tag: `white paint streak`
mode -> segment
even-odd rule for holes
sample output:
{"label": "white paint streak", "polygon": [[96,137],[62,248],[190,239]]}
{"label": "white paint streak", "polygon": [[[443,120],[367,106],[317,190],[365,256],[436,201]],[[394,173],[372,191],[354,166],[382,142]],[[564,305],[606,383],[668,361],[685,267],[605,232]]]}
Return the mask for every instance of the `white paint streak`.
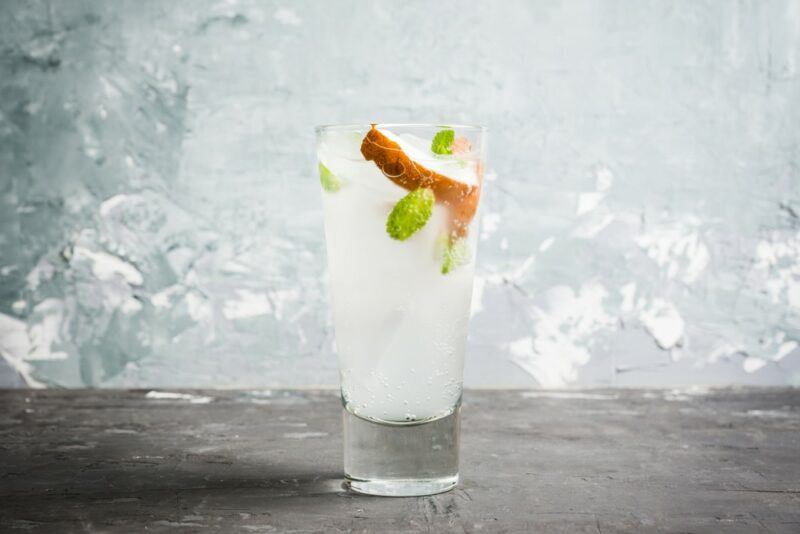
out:
{"label": "white paint streak", "polygon": [[229,259],[221,268],[222,272],[230,274],[248,274],[252,272],[252,269],[233,259]]}
{"label": "white paint streak", "polygon": [[166,288],[161,291],[150,296],[150,301],[153,306],[159,308],[167,308],[171,306],[173,297],[176,297],[183,289],[178,285],[173,285]]}
{"label": "white paint streak", "polygon": [[646,251],[647,255],[662,269],[668,279],[678,278],[688,284],[694,282],[705,270],[710,262],[710,254],[708,248],[701,238],[697,229],[701,222],[697,217],[690,216],[676,222],[652,228],[645,232],[636,239],[637,244]]}
{"label": "white paint streak", "polygon": [[101,203],[99,208],[99,212],[101,216],[106,217],[117,207],[126,203],[130,198],[128,195],[122,194],[117,194],[107,199]]}
{"label": "white paint streak", "polygon": [[532,267],[536,260],[535,255],[530,255],[514,270],[508,275],[507,280],[511,281],[516,283],[521,281],[524,277],[528,270]]}
{"label": "white paint streak", "polygon": [[589,393],[581,392],[551,391],[528,391],[522,393],[522,397],[527,398],[540,398],[563,399],[597,400],[613,400],[618,399],[618,395],[614,394]]}
{"label": "white paint streak", "polygon": [[592,192],[587,192],[579,194],[576,209],[576,215],[580,216],[593,211],[601,202],[605,195],[604,193]]}
{"label": "white paint streak", "polygon": [[774,304],[779,304],[784,299],[793,310],[800,310],[800,231],[797,235],[781,239],[775,234],[770,241],[762,240],[757,244],[755,254],[756,261],[754,269]]}
{"label": "white paint streak", "polygon": [[683,319],[675,306],[671,303],[659,298],[655,298],[652,302],[650,308],[641,312],[640,318],[646,329],[653,337],[660,348],[667,350],[680,345],[683,339],[685,324]]}
{"label": "white paint streak", "polygon": [[[671,401],[687,401],[696,396],[703,396],[709,394],[711,390],[707,387],[694,385],[686,388],[677,388],[666,391],[663,395],[664,400]],[[651,395],[649,392],[644,395],[645,398],[656,398],[655,395]]]}
{"label": "white paint streak", "polygon": [[66,360],[69,355],[65,352],[52,350],[53,345],[61,342],[60,332],[65,312],[64,302],[58,299],[43,299],[43,301],[34,307],[32,314],[32,323],[28,328],[27,333],[30,343],[30,347],[25,359],[31,361],[51,361]]}
{"label": "white paint streak", "polygon": [[249,290],[236,290],[237,299],[230,299],[225,301],[222,312],[225,317],[230,320],[254,317],[267,314],[272,311],[272,307],[266,294],[256,293]]}
{"label": "white paint streak", "polygon": [[32,366],[25,360],[30,349],[30,342],[27,332],[26,324],[22,321],[4,314],[0,314],[0,354],[10,367],[16,370],[23,379],[28,387],[37,388],[43,388],[44,384],[33,378],[31,374],[33,370]]}
{"label": "white paint streak", "polygon": [[766,418],[774,419],[775,418],[795,418],[800,417],[800,414],[791,411],[775,410],[749,410],[743,413],[738,412],[733,415],[749,417]]}
{"label": "white paint streak", "polygon": [[213,401],[213,397],[193,395],[184,393],[151,390],[145,396],[145,398],[151,400],[172,400],[187,401],[192,404],[206,404]]}
{"label": "white paint streak", "polygon": [[571,236],[584,239],[591,239],[595,237],[615,220],[615,216],[608,211],[603,205],[602,209],[596,209],[594,213],[584,222],[571,232]]}
{"label": "white paint streak", "polygon": [[664,400],[674,402],[682,402],[691,400],[690,396],[680,390],[675,389],[665,392],[663,396]]}
{"label": "white paint streak", "polygon": [[611,171],[608,167],[604,166],[599,166],[597,169],[595,174],[596,178],[596,187],[597,191],[602,192],[608,191],[611,187],[613,183],[614,177]]}
{"label": "white paint streak", "polygon": [[481,230],[481,240],[488,240],[499,228],[502,218],[501,214],[494,212],[486,212],[481,218],[481,222],[480,226]]}
{"label": "white paint streak", "polygon": [[72,262],[85,261],[90,263],[92,272],[99,280],[106,281],[119,277],[125,280],[129,285],[136,286],[142,285],[144,279],[138,269],[131,264],[114,255],[101,251],[96,252],[81,246],[76,246],[73,250]]}
{"label": "white paint streak", "polygon": [[765,366],[767,362],[764,359],[756,357],[750,356],[744,359],[742,364],[743,370],[747,373],[753,373],[757,371]]}
{"label": "white paint streak", "polygon": [[539,249],[540,252],[543,252],[547,250],[552,246],[555,241],[555,237],[550,236],[546,239],[540,244]]}
{"label": "white paint streak", "polygon": [[205,321],[211,318],[213,314],[213,310],[211,305],[208,300],[192,292],[188,292],[185,297],[188,313],[193,320],[198,322]]}
{"label": "white paint streak", "polygon": [[483,310],[483,297],[486,284],[486,280],[484,277],[475,275],[473,283],[473,290],[471,304],[470,315],[473,316]]}
{"label": "white paint streak", "polygon": [[798,342],[793,340],[782,343],[775,354],[772,359],[774,361],[780,361],[786,356],[793,352],[798,346]]}
{"label": "white paint streak", "polygon": [[595,172],[595,191],[587,192],[583,192],[578,195],[575,212],[579,216],[584,215],[593,211],[598,207],[605,197],[607,192],[613,183],[613,175],[609,169],[604,166],[599,166]]}
{"label": "white paint streak", "polygon": [[130,315],[141,311],[143,307],[141,302],[134,298],[126,298],[120,307],[120,310],[125,314]]}
{"label": "white paint streak", "polygon": [[269,293],[274,311],[274,315],[277,320],[283,320],[284,312],[288,304],[295,302],[300,298],[300,293],[297,289],[293,288],[291,289],[283,289],[272,291]]}
{"label": "white paint streak", "polygon": [[294,433],[287,433],[283,434],[283,438],[298,439],[319,438],[328,436],[328,433],[322,432],[296,432]]}
{"label": "white paint streak", "polygon": [[584,283],[577,294],[569,286],[555,286],[546,293],[547,305],[546,309],[534,307],[531,312],[534,322],[534,335],[517,339],[509,344],[508,349],[511,356],[511,361],[533,376],[541,386],[548,388],[559,388],[577,380],[577,369],[588,362],[591,356],[588,347],[596,333],[603,329],[615,327],[615,320],[603,309],[603,301],[609,293],[598,281]]}
{"label": "white paint streak", "polygon": [[729,357],[739,353],[744,353],[745,349],[742,347],[734,345],[725,341],[721,341],[716,343],[714,347],[706,357],[706,361],[711,364],[718,362],[722,358]]}

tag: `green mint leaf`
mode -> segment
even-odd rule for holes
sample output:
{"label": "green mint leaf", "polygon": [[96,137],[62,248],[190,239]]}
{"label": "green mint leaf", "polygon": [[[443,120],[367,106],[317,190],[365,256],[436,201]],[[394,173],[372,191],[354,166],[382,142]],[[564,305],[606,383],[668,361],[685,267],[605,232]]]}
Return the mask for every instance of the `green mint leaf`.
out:
{"label": "green mint leaf", "polygon": [[407,239],[424,226],[431,215],[435,198],[432,190],[425,188],[419,188],[409,193],[396,203],[386,222],[386,231],[392,238],[403,241]]}
{"label": "green mint leaf", "polygon": [[444,251],[441,273],[446,274],[470,262],[471,256],[469,245],[466,238],[450,238]]}
{"label": "green mint leaf", "polygon": [[455,131],[450,129],[445,129],[438,132],[434,137],[431,144],[431,152],[438,154],[452,154],[452,144],[455,138]]}
{"label": "green mint leaf", "polygon": [[326,166],[319,162],[320,183],[324,190],[328,192],[337,192],[341,187],[341,182]]}

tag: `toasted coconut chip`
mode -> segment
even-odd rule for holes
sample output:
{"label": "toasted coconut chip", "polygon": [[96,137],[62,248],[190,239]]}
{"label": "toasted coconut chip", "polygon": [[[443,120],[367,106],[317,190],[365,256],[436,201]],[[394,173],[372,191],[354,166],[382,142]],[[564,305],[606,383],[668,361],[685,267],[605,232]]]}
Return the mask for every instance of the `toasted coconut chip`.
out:
{"label": "toasted coconut chip", "polygon": [[[367,161],[373,161],[386,177],[398,185],[410,191],[423,187],[431,189],[435,195],[436,201],[449,207],[451,232],[460,237],[465,236],[469,225],[475,214],[480,196],[480,185],[470,185],[437,173],[410,159],[398,144],[379,131],[374,124],[363,140],[361,147],[362,154]],[[479,173],[482,166],[478,165]]]}

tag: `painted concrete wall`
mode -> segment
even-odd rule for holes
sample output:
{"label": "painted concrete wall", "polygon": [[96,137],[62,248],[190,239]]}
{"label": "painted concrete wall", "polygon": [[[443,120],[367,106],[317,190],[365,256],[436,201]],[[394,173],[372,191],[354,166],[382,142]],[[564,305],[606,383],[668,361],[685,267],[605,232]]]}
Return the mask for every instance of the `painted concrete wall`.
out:
{"label": "painted concrete wall", "polygon": [[79,2],[5,1],[0,10],[0,384],[79,386],[259,386],[337,382],[325,281],[321,205],[313,162],[313,125],[336,122],[476,122],[491,127],[490,166],[493,176],[484,199],[479,265],[466,375],[468,385],[618,386],[800,383],[800,1],[334,2],[195,1],[191,2]]}

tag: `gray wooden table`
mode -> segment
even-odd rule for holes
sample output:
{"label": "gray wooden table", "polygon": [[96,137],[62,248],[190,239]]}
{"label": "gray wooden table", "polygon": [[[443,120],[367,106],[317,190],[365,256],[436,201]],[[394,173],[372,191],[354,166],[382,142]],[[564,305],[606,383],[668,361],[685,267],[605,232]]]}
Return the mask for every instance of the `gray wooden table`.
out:
{"label": "gray wooden table", "polygon": [[38,532],[472,532],[800,532],[800,390],[729,390],[703,393],[679,391],[467,391],[463,410],[461,486],[452,492],[430,497],[393,499],[352,495],[341,489],[340,405],[335,391],[197,391],[176,393],[139,391],[0,391],[0,531]]}

